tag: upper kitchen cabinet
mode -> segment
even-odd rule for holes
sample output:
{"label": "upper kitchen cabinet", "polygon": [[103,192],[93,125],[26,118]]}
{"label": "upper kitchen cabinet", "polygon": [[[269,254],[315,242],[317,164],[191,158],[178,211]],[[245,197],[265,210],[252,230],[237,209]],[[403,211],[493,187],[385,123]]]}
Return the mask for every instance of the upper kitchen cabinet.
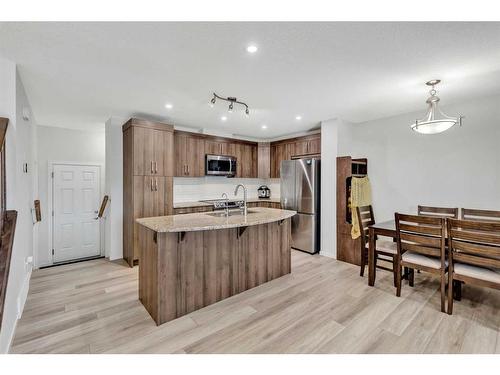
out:
{"label": "upper kitchen cabinet", "polygon": [[125,144],[131,145],[124,149],[124,157],[130,159],[132,170],[132,175],[141,176],[148,176],[152,175],[161,176],[172,176],[174,164],[173,155],[173,127],[170,125],[139,119],[131,118],[123,127],[124,137],[130,137],[130,142]]}
{"label": "upper kitchen cabinet", "polygon": [[317,155],[321,154],[321,134],[315,134],[315,135],[308,137],[307,144],[307,154],[312,155]]}
{"label": "upper kitchen cabinet", "polygon": [[306,156],[319,155],[321,152],[321,134],[314,134],[308,136],[297,138],[292,142],[294,147],[292,153],[292,157],[296,158],[300,156]]}
{"label": "upper kitchen cabinet", "polygon": [[266,142],[258,143],[258,154],[257,158],[258,162],[258,170],[257,177],[262,179],[271,178],[271,148],[270,143]]}
{"label": "upper kitchen cabinet", "polygon": [[175,165],[175,177],[198,177],[205,176],[205,172],[204,163],[206,150],[205,149],[206,144],[204,138],[187,132],[174,132]]}
{"label": "upper kitchen cabinet", "polygon": [[205,139],[205,145],[204,143],[205,154],[217,155],[236,156],[236,144],[225,139],[216,138],[209,137],[211,138]]}
{"label": "upper kitchen cabinet", "polygon": [[239,143],[235,145],[236,149],[237,167],[237,173],[236,177],[245,178],[257,178],[257,148],[255,145],[243,143]]}
{"label": "upper kitchen cabinet", "polygon": [[[321,154],[321,134],[319,133],[290,139],[281,140],[271,143],[270,152],[271,157],[270,168],[270,174],[271,178],[280,178],[280,171],[281,161],[294,159],[299,157],[316,156]],[[260,159],[259,164],[260,166]]]}

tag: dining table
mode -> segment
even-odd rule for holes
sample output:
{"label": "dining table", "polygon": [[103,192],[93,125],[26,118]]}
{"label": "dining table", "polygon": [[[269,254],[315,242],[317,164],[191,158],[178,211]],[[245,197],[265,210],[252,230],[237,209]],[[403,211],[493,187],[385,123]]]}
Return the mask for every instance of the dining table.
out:
{"label": "dining table", "polygon": [[[368,282],[369,286],[374,286],[375,282],[376,274],[375,255],[376,245],[376,240],[377,236],[383,236],[393,238],[395,241],[397,237],[396,222],[395,220],[390,220],[372,224],[369,228],[369,238],[368,261],[368,266],[369,270],[368,277]],[[407,279],[407,271],[406,268],[402,277]],[[446,227],[445,230],[445,237],[447,237],[446,233]],[[447,244],[447,238],[445,240]]]}

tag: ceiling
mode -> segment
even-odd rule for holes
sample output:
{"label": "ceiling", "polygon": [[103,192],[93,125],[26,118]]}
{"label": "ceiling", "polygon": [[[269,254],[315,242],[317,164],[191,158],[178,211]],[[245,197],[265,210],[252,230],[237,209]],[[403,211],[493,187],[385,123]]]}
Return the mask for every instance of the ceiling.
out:
{"label": "ceiling", "polygon": [[[272,138],[317,127],[320,121],[337,117],[353,122],[360,122],[418,110],[425,112],[425,101],[428,89],[423,82],[437,77],[443,81],[438,89],[444,105],[461,100],[500,93],[500,23],[370,23],[352,22],[312,23],[119,23],[0,23],[0,56],[16,62],[38,125],[85,129],[103,128],[105,121],[111,116],[123,117],[136,116],[167,120],[175,125],[218,130],[225,133],[260,138]],[[233,113],[227,114],[227,105],[219,102],[212,109],[208,105],[214,91],[223,96],[235,96],[249,105],[251,113],[247,119],[242,108],[236,107]],[[252,43],[258,46],[256,54],[249,54],[245,48]],[[225,123],[220,120],[223,114],[229,117]],[[164,108],[167,102],[173,105],[172,109]]]}

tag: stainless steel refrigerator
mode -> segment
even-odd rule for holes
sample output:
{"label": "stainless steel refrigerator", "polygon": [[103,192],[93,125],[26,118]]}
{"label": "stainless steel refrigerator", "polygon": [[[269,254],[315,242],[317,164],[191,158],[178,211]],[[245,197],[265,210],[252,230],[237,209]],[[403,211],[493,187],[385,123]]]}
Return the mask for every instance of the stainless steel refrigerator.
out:
{"label": "stainless steel refrigerator", "polygon": [[281,204],[283,208],[297,211],[297,215],[292,217],[292,248],[311,253],[319,252],[320,240],[320,159],[305,158],[304,159],[288,160],[282,161],[280,172],[281,179],[280,183],[281,187]]}

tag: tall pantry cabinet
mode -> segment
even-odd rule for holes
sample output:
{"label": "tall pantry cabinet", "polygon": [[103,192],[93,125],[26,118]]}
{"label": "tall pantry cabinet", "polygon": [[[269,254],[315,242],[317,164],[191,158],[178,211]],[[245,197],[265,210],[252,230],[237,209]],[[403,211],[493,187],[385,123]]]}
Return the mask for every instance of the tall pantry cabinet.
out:
{"label": "tall pantry cabinet", "polygon": [[173,213],[173,187],[174,165],[174,145],[173,126],[161,123],[132,118],[123,125],[123,215],[123,257],[131,267],[139,257],[139,237],[138,224],[134,221],[138,218],[169,215]]}

